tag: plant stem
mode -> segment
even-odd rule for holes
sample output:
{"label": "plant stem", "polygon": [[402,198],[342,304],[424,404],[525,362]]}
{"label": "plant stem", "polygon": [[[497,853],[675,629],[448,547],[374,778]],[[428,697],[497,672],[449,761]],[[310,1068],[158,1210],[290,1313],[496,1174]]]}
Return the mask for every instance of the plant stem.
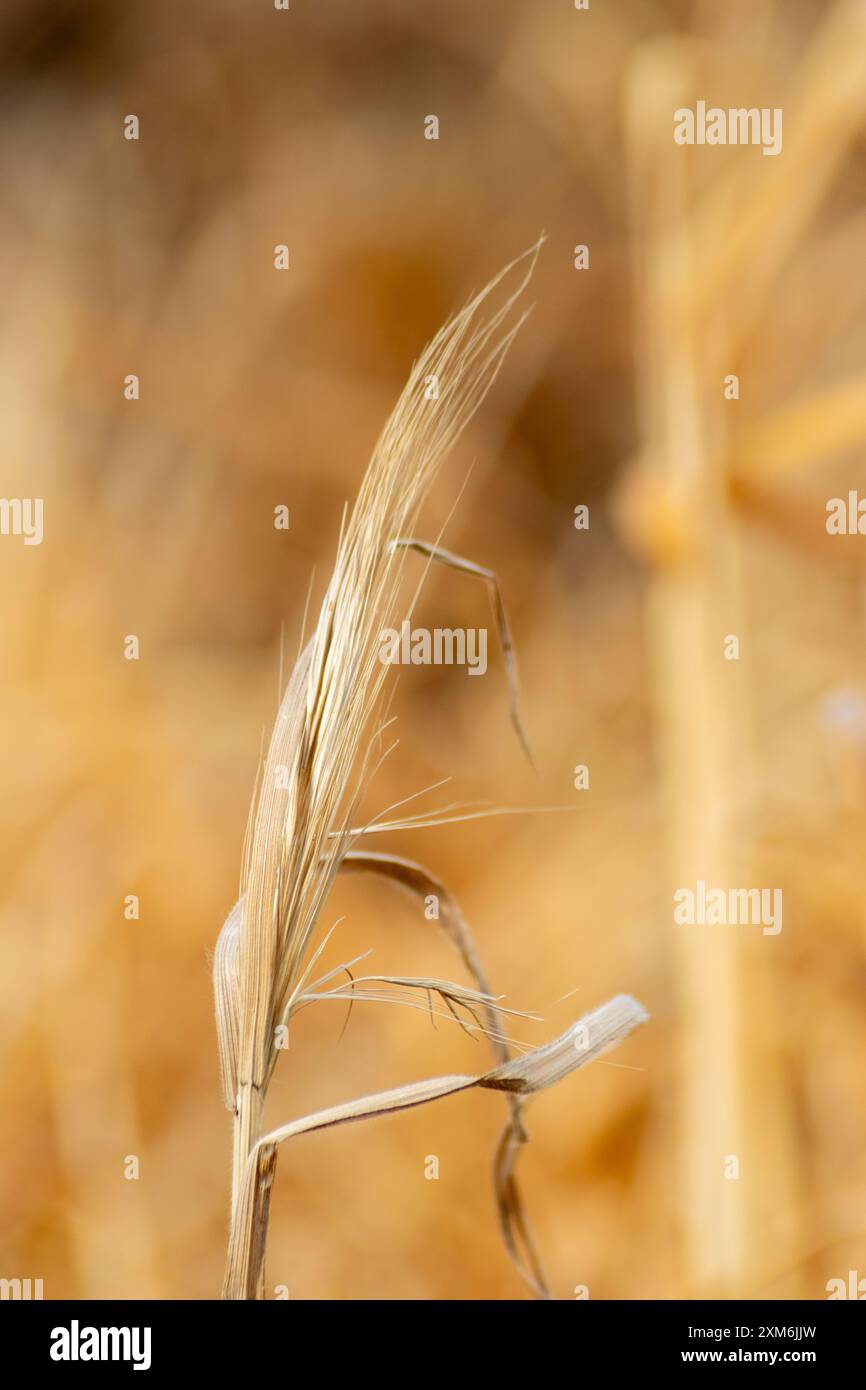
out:
{"label": "plant stem", "polygon": [[269,1210],[270,1190],[276,1156],[263,1155],[251,1172],[250,1156],[260,1136],[263,1102],[262,1091],[250,1081],[239,1085],[233,1132],[232,1198],[230,1231],[223,1291],[223,1299],[260,1299],[264,1297],[264,1261]]}

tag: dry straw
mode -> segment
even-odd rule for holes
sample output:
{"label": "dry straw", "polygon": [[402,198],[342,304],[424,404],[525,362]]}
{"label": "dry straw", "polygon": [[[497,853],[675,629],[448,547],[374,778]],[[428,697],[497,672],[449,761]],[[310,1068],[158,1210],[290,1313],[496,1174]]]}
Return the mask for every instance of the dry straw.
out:
{"label": "dry straw", "polygon": [[[505,268],[436,335],[416,364],[374,451],[355,506],[341,532],[335,564],[314,632],[297,661],[283,698],[254,794],[243,857],[241,896],[220,932],[214,959],[215,1008],[225,1103],[234,1116],[231,1222],[223,1296],[232,1299],[262,1298],[270,1190],[278,1145],[294,1135],[425,1103],[473,1087],[505,1091],[510,1112],[494,1165],[497,1204],[506,1247],[536,1294],[547,1294],[546,1282],[525,1221],[512,1169],[525,1135],[521,1120],[522,1100],[615,1045],[647,1016],[636,1001],[619,995],[549,1044],[512,1060],[503,1028],[503,1012],[489,989],[464,920],[444,886],[411,860],[361,849],[370,826],[355,826],[355,810],[370,777],[372,751],[381,742],[383,685],[389,669],[379,660],[379,634],[407,616],[400,595],[405,556],[411,547],[487,579],[508,673],[513,722],[525,746],[516,703],[516,680],[509,631],[495,576],[413,537],[418,510],[444,458],[486,395],[526,314],[515,308],[534,268],[541,241]],[[314,1002],[361,997],[413,1002],[489,1036],[498,1065],[481,1075],[437,1077],[347,1103],[263,1133],[263,1107],[285,1031],[296,1012]],[[321,911],[340,870],[379,872],[414,894],[438,894],[442,923],[474,980],[472,988],[429,977],[366,976],[333,986],[344,965],[315,976],[328,936],[317,940]],[[413,816],[388,823],[389,828],[425,823]],[[431,375],[438,380],[438,397],[427,389]]]}

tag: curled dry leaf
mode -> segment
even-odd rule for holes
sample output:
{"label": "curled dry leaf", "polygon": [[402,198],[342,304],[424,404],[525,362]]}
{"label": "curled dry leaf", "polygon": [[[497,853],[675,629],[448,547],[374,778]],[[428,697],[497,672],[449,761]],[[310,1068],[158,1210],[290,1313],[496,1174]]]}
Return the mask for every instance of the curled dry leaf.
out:
{"label": "curled dry leaf", "polygon": [[[268,1132],[258,1140],[248,1158],[241,1186],[240,1203],[250,1229],[266,1224],[266,1215],[277,1147],[288,1139],[323,1129],[401,1111],[474,1088],[504,1090],[526,1096],[537,1093],[612,1049],[649,1017],[643,1006],[629,995],[618,995],[577,1021],[557,1039],[478,1076],[452,1075],[428,1079],[357,1099],[311,1114]],[[242,1279],[225,1287],[226,1298],[247,1298],[260,1280],[261,1270],[254,1258],[263,1258],[263,1249],[255,1252],[239,1250],[237,1264]]]}

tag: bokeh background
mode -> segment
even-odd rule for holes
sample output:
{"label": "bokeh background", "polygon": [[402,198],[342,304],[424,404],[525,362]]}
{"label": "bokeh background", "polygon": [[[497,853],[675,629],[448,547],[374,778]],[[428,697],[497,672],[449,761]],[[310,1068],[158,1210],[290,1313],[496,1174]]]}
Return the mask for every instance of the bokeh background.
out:
{"label": "bokeh background", "polygon": [[[512,736],[499,658],[481,681],[446,667],[405,670],[395,698],[400,746],[376,782],[382,806],[448,775],[454,780],[430,799],[565,808],[379,838],[442,875],[464,907],[495,987],[545,1021],[519,1025],[524,1040],[538,1043],[615,991],[636,993],[654,1016],[622,1049],[534,1102],[521,1180],[555,1295],[601,1298],[825,1297],[826,1280],[866,1269],[866,678],[863,538],[826,535],[826,499],[866,485],[866,208],[866,7],[858,0],[628,0],[578,13],[570,0],[292,1],[289,13],[238,0],[5,0],[0,12],[2,494],[45,498],[45,543],[0,540],[2,927],[0,934],[0,1276],[42,1278],[46,1297],[212,1298],[219,1293],[227,1225],[230,1125],[219,1094],[208,955],[237,888],[243,834],[261,741],[276,711],[281,641],[292,659],[310,579],[321,596],[342,514],[413,359],[444,318],[543,229],[549,234],[530,293],[536,305],[487,401],[445,469],[427,514],[432,537],[468,478],[445,543],[500,573],[516,639],[535,776]],[[469,1094],[395,1118],[300,1139],[280,1154],[267,1277],[297,1298],[469,1299],[525,1296],[499,1242],[488,1173],[503,1106],[495,1095]],[[364,1004],[344,1023],[342,1007],[304,1011],[268,1100],[274,1122],[401,1080],[485,1066],[483,1046],[413,1010]],[[453,974],[449,947],[409,901],[366,877],[337,885],[323,925],[343,917],[328,960],[367,950],[378,971]],[[673,145],[672,111],[696,102],[784,108],[784,153]],[[784,929],[674,927],[670,893],[695,882],[784,889]],[[487,623],[484,586],[444,570],[428,579],[419,613],[429,626]],[[123,378],[140,374],[141,400],[124,400]],[[290,246],[290,270],[273,269],[274,244]],[[140,141],[122,139],[127,113],[141,118]],[[291,507],[289,533],[272,528],[278,504]],[[590,766],[590,790],[573,790],[576,764]],[[723,659],[726,635],[739,635],[740,661]],[[126,895],[140,895],[140,921],[124,919]],[[126,635],[140,637],[140,661],[123,659]],[[576,505],[590,506],[589,531],[573,529]],[[590,269],[573,268],[575,245],[590,246]],[[726,374],[740,376],[740,399],[724,399]],[[439,116],[440,140],[424,140],[426,115]],[[139,1156],[140,1180],[124,1179],[126,1156]]]}

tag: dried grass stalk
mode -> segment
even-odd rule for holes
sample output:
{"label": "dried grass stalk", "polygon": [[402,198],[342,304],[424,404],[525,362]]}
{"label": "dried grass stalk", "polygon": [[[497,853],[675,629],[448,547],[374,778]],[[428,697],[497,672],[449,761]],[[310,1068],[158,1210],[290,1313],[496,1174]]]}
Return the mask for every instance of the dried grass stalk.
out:
{"label": "dried grass stalk", "polygon": [[[349,1104],[262,1135],[262,1109],[278,1054],[277,1035],[298,1009],[321,998],[349,997],[345,988],[325,992],[309,978],[326,942],[314,941],[322,909],[340,867],[350,867],[354,844],[364,828],[353,828],[356,805],[367,782],[387,668],[379,659],[379,634],[406,616],[399,597],[407,546],[393,543],[408,535],[440,464],[485,396],[525,315],[514,310],[537,258],[540,241],[501,273],[438,333],[416,364],[376,447],[354,507],[341,533],[335,565],[313,634],[298,659],[281,704],[253,798],[244,853],[240,898],[222,928],[214,959],[214,985],[223,1092],[234,1119],[231,1223],[224,1297],[262,1297],[268,1206],[277,1144],[295,1133],[418,1104],[473,1085],[503,1090],[512,1098],[526,1094],[589,1058],[564,1054],[564,1040],[515,1061],[509,1059],[502,1021],[459,913],[451,912],[448,925],[476,981],[476,991],[441,981],[376,977],[370,997],[407,990],[435,991],[442,1005],[466,1025],[466,1015],[494,1040],[501,1066],[480,1077],[444,1078]],[[497,1182],[507,1241],[517,1252],[523,1223],[511,1176],[514,1150],[523,1137],[518,1107],[515,1103],[501,1149]],[[530,1251],[524,1271],[540,1292],[540,1270]],[[439,399],[427,399],[426,382],[436,375]],[[516,268],[520,281],[509,294],[504,288]]]}

